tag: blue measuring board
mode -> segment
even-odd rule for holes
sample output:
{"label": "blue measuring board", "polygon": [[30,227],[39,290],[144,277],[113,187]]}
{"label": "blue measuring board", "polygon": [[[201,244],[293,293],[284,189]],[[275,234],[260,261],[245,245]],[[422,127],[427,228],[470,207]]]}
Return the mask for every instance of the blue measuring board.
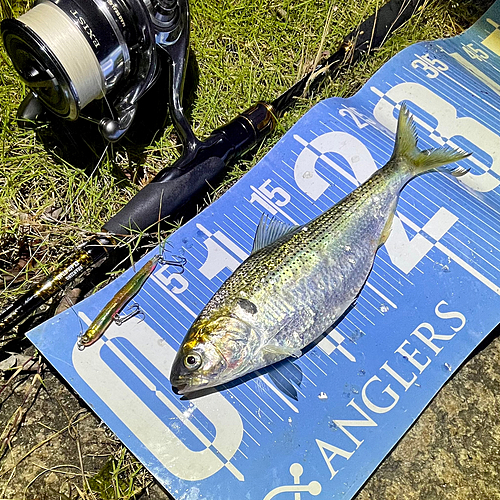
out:
{"label": "blue measuring board", "polygon": [[[88,324],[133,274],[132,269],[95,295],[29,332],[29,338],[89,405],[176,499],[251,500],[329,498],[351,498],[462,362],[500,320],[500,2],[496,3],[471,29],[456,38],[411,46],[388,63],[351,99],[330,98],[316,105],[281,139],[272,151],[228,192],[169,238],[171,253],[187,258],[185,273],[170,265],[158,266],[136,298],[145,319],[134,317],[120,326],[114,324],[96,344],[80,352],[75,344],[83,324]],[[372,272],[354,308],[309,351],[294,362],[304,372],[297,399],[292,399],[273,384],[266,370],[199,398],[185,399],[173,393],[168,378],[172,361],[187,330],[206,302],[251,250],[256,227],[263,213],[300,225],[329,208],[386,163],[392,152],[400,103],[406,102],[416,121],[421,149],[447,145],[471,151],[474,155],[460,163],[471,171],[459,180],[442,173],[427,174],[411,181],[401,195],[390,238],[378,253]]]}

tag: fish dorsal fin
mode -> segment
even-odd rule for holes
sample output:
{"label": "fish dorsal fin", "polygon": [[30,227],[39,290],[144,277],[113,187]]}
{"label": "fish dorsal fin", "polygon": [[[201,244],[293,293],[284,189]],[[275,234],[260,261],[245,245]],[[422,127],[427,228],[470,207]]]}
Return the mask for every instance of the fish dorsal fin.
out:
{"label": "fish dorsal fin", "polygon": [[404,102],[401,106],[398,119],[395,144],[393,154],[393,158],[400,157],[407,157],[412,158],[420,152],[417,148],[417,143],[418,137],[415,123],[405,103]]}
{"label": "fish dorsal fin", "polygon": [[300,226],[285,223],[273,217],[268,217],[267,215],[263,215],[260,220],[256,230],[255,238],[251,254],[253,254],[261,249],[270,245],[283,236],[290,233]]}

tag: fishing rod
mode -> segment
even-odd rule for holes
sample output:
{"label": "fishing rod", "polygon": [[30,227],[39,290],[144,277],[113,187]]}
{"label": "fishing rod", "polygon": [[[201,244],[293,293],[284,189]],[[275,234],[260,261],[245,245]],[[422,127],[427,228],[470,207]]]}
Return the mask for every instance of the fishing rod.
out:
{"label": "fishing rod", "polygon": [[[183,155],[171,166],[163,169],[114,216],[104,226],[104,233],[81,246],[71,258],[44,281],[33,287],[4,310],[0,315],[0,335],[5,333],[20,323],[42,305],[93,267],[99,266],[111,256],[117,244],[116,235],[132,235],[138,232],[150,230],[158,221],[176,213],[220,175],[231,161],[240,156],[261,141],[275,129],[278,118],[296,102],[297,98],[305,97],[314,91],[326,77],[343,67],[354,63],[364,55],[380,47],[389,36],[410,18],[415,11],[426,0],[391,0],[346,37],[337,51],[272,102],[258,102],[225,125],[213,131],[208,138],[202,141],[196,138],[183,113],[181,103],[184,66],[170,72],[170,87],[178,91],[169,93],[169,110],[175,127],[183,144]],[[187,37],[185,33],[181,45],[163,47],[172,59],[187,55]]]}

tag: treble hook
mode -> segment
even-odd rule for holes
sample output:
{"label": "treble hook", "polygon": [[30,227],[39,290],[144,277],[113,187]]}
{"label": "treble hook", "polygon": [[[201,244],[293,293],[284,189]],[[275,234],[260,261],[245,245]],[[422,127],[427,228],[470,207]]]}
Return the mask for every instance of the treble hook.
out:
{"label": "treble hook", "polygon": [[177,261],[173,260],[169,260],[162,257],[160,261],[161,265],[169,265],[180,268],[180,271],[177,273],[182,275],[185,269],[185,264],[187,263],[187,259],[183,256],[173,255],[172,257],[176,258],[179,260]]}
{"label": "treble hook", "polygon": [[116,315],[113,319],[116,325],[120,326],[128,320],[133,317],[137,315],[143,315],[143,321],[145,317],[143,312],[141,310],[139,304],[135,303],[134,303],[130,305],[128,309],[132,311],[125,315]]}

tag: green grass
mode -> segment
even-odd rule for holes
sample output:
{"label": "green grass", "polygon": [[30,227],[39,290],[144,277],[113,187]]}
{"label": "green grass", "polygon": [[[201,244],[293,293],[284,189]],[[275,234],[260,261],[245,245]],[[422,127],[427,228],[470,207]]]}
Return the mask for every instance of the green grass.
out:
{"label": "green grass", "polygon": [[[48,125],[42,125],[36,130],[21,129],[16,119],[16,110],[28,91],[16,76],[4,52],[0,49],[0,308],[32,284],[37,282],[78,245],[99,231],[104,223],[161,169],[173,162],[180,154],[178,141],[170,124],[141,150],[128,141],[108,148],[92,176],[61,158],[59,149],[48,146],[38,139],[37,132],[51,135]],[[302,76],[320,51],[334,52],[343,38],[383,2],[374,0],[325,2],[320,0],[191,0],[191,47],[199,69],[199,79],[193,102],[188,111],[196,134],[202,138],[259,100],[273,100]],[[297,105],[281,119],[277,131],[253,152],[233,165],[221,184],[208,199],[213,199],[260,160],[284,133],[309,109],[320,100],[332,96],[347,97],[355,93],[384,62],[411,43],[456,35],[475,21],[491,2],[471,0],[432,0],[379,51],[325,82],[313,96],[298,101]],[[0,16],[18,15],[28,7],[26,0],[0,0]],[[330,4],[335,9],[325,46],[321,48],[321,40]]]}
{"label": "green grass", "polygon": [[[16,109],[28,91],[17,78],[3,51],[0,60],[0,103],[1,123],[0,182],[3,187],[0,196],[0,275],[3,282],[0,305],[15,297],[29,285],[41,279],[62,257],[95,232],[159,170],[174,161],[179,156],[179,145],[172,126],[167,126],[164,134],[149,144],[139,158],[128,142],[110,147],[93,176],[61,159],[57,149],[48,149],[37,139],[34,130],[21,130],[16,121]],[[312,63],[319,49],[334,52],[345,35],[377,8],[381,1],[343,2],[335,6],[329,33],[324,47],[319,47],[330,3],[316,0],[292,1],[243,0],[214,2],[206,0],[193,0],[191,4],[191,47],[199,68],[199,82],[192,106],[189,110],[194,130],[199,137],[204,137],[258,100],[272,100],[295,82]],[[233,167],[222,183],[223,188],[238,178],[261,158],[284,132],[318,101],[326,97],[352,95],[381,64],[410,43],[420,40],[454,35],[470,24],[484,6],[470,0],[456,5],[452,2],[433,1],[378,52],[324,85],[312,98],[303,100],[282,119],[276,133],[263,144],[253,156],[248,155]],[[26,1],[12,0],[2,5],[3,15],[22,12],[28,6]],[[51,131],[43,124],[39,130],[50,136]]]}

